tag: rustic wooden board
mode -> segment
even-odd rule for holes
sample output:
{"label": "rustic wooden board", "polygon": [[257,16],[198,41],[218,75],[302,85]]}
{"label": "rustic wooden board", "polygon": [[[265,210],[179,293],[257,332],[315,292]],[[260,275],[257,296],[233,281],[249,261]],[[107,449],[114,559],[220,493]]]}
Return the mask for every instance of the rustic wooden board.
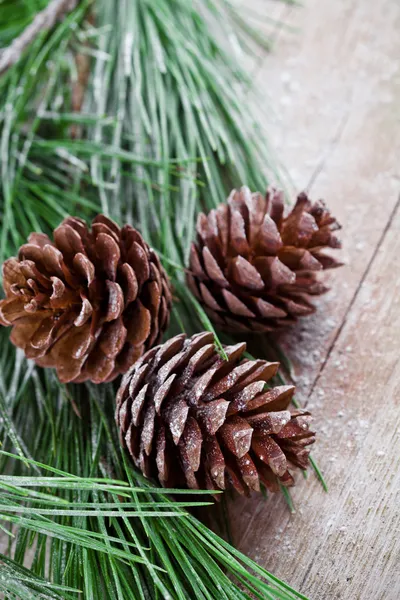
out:
{"label": "rustic wooden board", "polygon": [[328,276],[333,290],[318,302],[319,312],[279,340],[292,360],[299,398],[313,410],[319,438],[314,454],[322,467],[330,489],[326,495],[312,474],[306,482],[300,476],[293,497],[297,512],[291,516],[281,497],[241,499],[229,505],[235,543],[244,551],[314,600],[339,598],[347,600],[398,600],[400,593],[400,231],[399,193],[400,189],[400,35],[400,6],[397,0],[321,2],[310,0],[291,11],[289,21],[298,29],[296,33],[281,30],[274,55],[266,57],[258,73],[259,87],[268,93],[270,107],[280,116],[267,126],[274,134],[277,149],[298,190],[308,186],[312,197],[325,197],[343,225],[343,256],[349,265]]}

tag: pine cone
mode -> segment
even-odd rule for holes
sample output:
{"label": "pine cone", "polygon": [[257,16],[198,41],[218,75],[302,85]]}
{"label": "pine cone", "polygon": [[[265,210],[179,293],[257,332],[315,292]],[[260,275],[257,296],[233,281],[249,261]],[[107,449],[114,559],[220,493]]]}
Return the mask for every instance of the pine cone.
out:
{"label": "pine cone", "polygon": [[54,232],[54,243],[45,235],[37,232],[30,235],[29,242],[21,247],[17,258],[11,258],[3,264],[3,281],[6,298],[0,302],[0,321],[4,326],[12,325],[11,341],[41,366],[55,367],[62,382],[91,380],[96,383],[111,380],[128,369],[143,353],[159,341],[168,323],[171,304],[171,292],[166,274],[157,256],[135,229],[126,224],[121,230],[113,221],[100,214],[93,220],[91,229],[80,219],[68,216]]}
{"label": "pine cone", "polygon": [[228,360],[222,359],[215,348],[213,334],[201,333],[187,339],[185,335],[178,335],[162,345],[147,352],[124,376],[117,397],[116,418],[122,445],[127,448],[136,466],[148,477],[157,478],[162,485],[169,487],[187,487],[195,489],[224,489],[230,484],[241,493],[259,489],[261,480],[270,490],[277,491],[279,482],[287,487],[295,483],[288,469],[289,463],[302,469],[307,468],[309,451],[306,447],[315,441],[314,434],[309,431],[310,413],[297,410],[290,412],[288,408],[294,391],[294,386],[267,387],[266,383],[277,371],[280,363],[271,363],[261,360],[247,360],[242,357],[246,347],[245,343],[224,347]]}
{"label": "pine cone", "polygon": [[267,332],[291,324],[300,316],[312,313],[315,309],[308,296],[322,294],[329,289],[316,279],[318,271],[339,266],[339,262],[323,253],[324,247],[339,248],[341,243],[332,232],[340,227],[321,200],[312,204],[305,193],[300,194],[293,209],[284,217],[283,192],[270,189],[264,198],[260,193],[252,193],[244,186],[240,191],[233,190],[226,204],[222,204],[207,215],[200,213],[197,224],[197,241],[192,245],[190,259],[190,271],[187,276],[191,290],[204,306],[213,321],[227,331]]}

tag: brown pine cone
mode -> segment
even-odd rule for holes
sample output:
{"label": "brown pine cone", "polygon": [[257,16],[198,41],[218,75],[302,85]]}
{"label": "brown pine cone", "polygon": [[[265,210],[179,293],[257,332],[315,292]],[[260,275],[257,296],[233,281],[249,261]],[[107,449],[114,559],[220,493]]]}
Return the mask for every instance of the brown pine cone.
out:
{"label": "brown pine cone", "polygon": [[55,367],[61,382],[80,382],[88,380],[98,383],[111,380],[128,369],[143,353],[159,341],[168,323],[171,304],[171,293],[168,278],[156,254],[133,227],[125,225],[122,229],[102,214],[93,219],[91,230],[82,219],[67,217],[54,232],[52,242],[46,234],[32,233],[27,243],[20,248],[17,258],[11,258],[3,264],[3,282],[6,298],[0,302],[0,324],[13,326],[10,340],[41,366]]}
{"label": "brown pine cone", "polygon": [[308,446],[315,441],[314,434],[309,431],[310,412],[288,409],[294,390],[293,386],[268,387],[266,383],[277,371],[279,363],[243,359],[246,343],[224,347],[228,360],[224,360],[217,352],[212,334],[204,332],[187,339],[185,335],[178,335],[162,345],[147,352],[124,376],[117,397],[116,418],[122,445],[127,448],[136,466],[148,477],[156,478],[165,487],[187,487],[195,489],[225,489],[230,484],[241,493],[260,489],[260,481],[273,491],[277,491],[279,482],[287,487],[295,482],[289,470],[289,463],[304,470],[308,464]]}
{"label": "brown pine cone", "polygon": [[251,193],[247,186],[238,191],[233,189],[226,204],[222,204],[207,215],[200,213],[197,223],[197,241],[192,245],[190,259],[190,271],[187,276],[189,287],[204,306],[213,321],[227,331],[267,332],[291,324],[300,316],[313,313],[315,309],[308,296],[321,294],[329,290],[317,278],[317,272],[343,264],[323,253],[325,247],[340,248],[340,240],[331,232],[341,228],[322,201],[312,203],[305,193],[300,194],[295,205],[284,218],[283,192],[270,189],[264,198],[260,193]]}

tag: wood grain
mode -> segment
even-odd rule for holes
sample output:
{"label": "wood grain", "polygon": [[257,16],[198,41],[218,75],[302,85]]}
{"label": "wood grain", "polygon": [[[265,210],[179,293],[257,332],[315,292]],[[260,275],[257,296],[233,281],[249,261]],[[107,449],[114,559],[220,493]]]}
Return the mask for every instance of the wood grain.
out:
{"label": "wood grain", "polygon": [[259,86],[268,81],[269,102],[281,118],[268,126],[274,133],[277,148],[298,189],[309,186],[312,197],[325,197],[343,225],[344,257],[349,265],[328,277],[333,290],[318,302],[318,312],[280,340],[293,363],[300,397],[314,412],[319,438],[315,454],[324,471],[330,490],[326,495],[312,475],[293,491],[297,514],[290,515],[281,497],[242,499],[229,506],[235,542],[241,549],[314,600],[339,598],[347,600],[397,600],[400,596],[400,266],[399,160],[400,152],[400,84],[399,67],[400,45],[400,5],[394,0],[378,2],[342,0],[332,3],[311,0],[291,12],[291,21],[298,29],[297,34],[282,31],[274,56],[266,58],[258,74]]}

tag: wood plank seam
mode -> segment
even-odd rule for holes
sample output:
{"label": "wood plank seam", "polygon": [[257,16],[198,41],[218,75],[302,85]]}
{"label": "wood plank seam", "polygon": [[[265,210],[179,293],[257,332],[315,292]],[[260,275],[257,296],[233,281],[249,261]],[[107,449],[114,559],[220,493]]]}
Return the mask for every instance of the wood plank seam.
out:
{"label": "wood plank seam", "polygon": [[305,407],[318,383],[329,360],[331,354],[335,347],[336,343],[339,338],[341,333],[347,322],[348,317],[360,291],[364,282],[372,268],[378,253],[386,237],[400,207],[400,195],[394,207],[384,228],[373,253],[360,279],[349,304],[343,317],[343,319],[329,347],[324,360],[322,361],[319,369],[304,404]]}

